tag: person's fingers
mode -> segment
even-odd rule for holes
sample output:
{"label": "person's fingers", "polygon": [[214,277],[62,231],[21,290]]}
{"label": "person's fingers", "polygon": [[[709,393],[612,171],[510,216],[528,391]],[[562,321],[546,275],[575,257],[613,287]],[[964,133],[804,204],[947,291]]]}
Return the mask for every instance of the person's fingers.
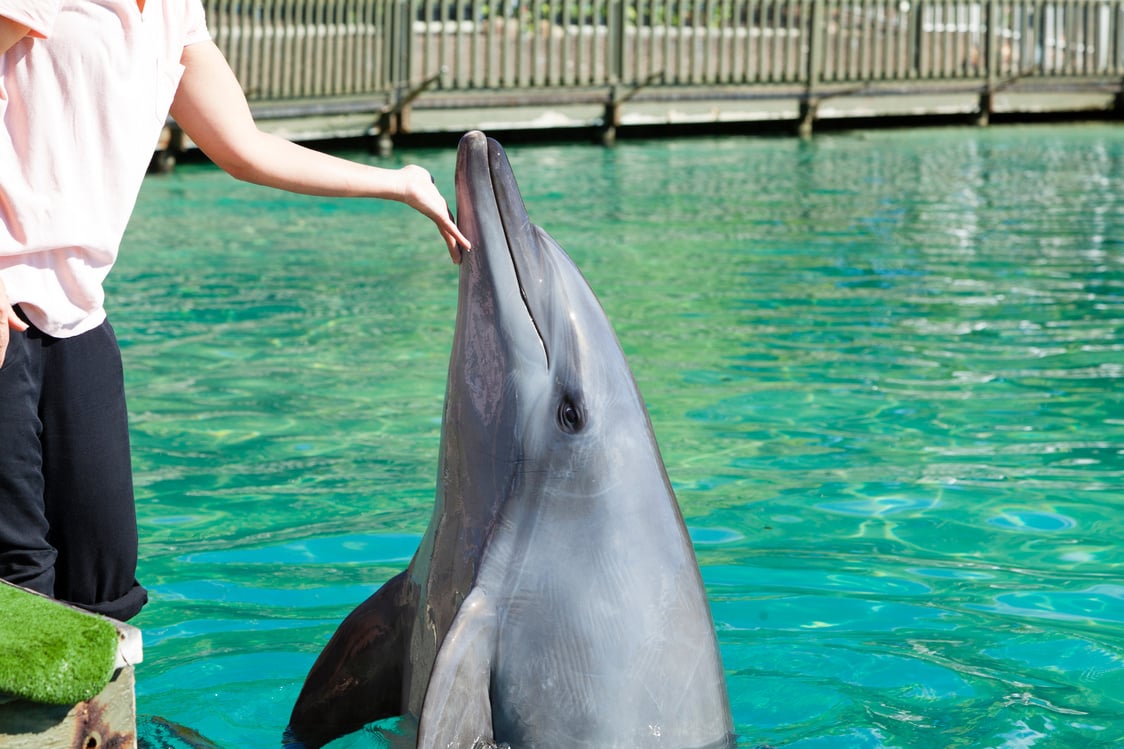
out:
{"label": "person's fingers", "polygon": [[459,263],[463,257],[462,253],[471,249],[471,244],[458,227],[448,203],[442,195],[432,174],[422,167],[415,165],[409,165],[402,168],[409,178],[406,196],[406,202],[431,219],[436,225],[447,245],[451,257],[454,263]]}
{"label": "person's fingers", "polygon": [[[12,311],[9,311],[3,327],[22,332],[28,329],[29,325],[25,322]],[[3,320],[3,316],[0,316],[0,320]]]}
{"label": "person's fingers", "polygon": [[[472,247],[471,243],[455,223],[452,223],[453,235],[458,245],[465,251],[471,251]],[[451,213],[450,216],[450,221],[451,220]]]}
{"label": "person's fingers", "polygon": [[454,237],[450,235],[446,235],[445,238],[449,253],[453,263],[458,265],[462,262],[463,256],[461,247]]}
{"label": "person's fingers", "polygon": [[446,243],[453,262],[459,264],[462,259],[464,251],[470,250],[471,244],[457,226],[450,210],[442,197],[441,201],[444,213],[429,214],[433,220]]}
{"label": "person's fingers", "polygon": [[26,331],[29,326],[20,318],[15,313],[11,306],[6,303],[6,294],[3,302],[0,302],[0,366],[2,366],[5,358],[7,349],[10,342],[11,330],[21,331]]}

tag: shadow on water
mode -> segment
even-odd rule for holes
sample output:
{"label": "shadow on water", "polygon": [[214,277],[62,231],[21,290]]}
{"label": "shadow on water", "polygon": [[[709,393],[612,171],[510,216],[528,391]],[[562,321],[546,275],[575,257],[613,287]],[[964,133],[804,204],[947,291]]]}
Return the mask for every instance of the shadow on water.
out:
{"label": "shadow on water", "polygon": [[[137,749],[236,749],[235,747],[223,746],[209,739],[196,730],[159,716],[140,715],[137,724]],[[373,723],[349,735],[340,738],[330,743],[331,749],[413,749],[416,745],[417,723],[408,717],[399,717]],[[276,745],[279,749],[306,749],[287,729],[278,738]]]}
{"label": "shadow on water", "polygon": [[227,749],[211,741],[194,730],[161,717],[143,715],[138,717],[137,730],[137,741],[138,749]]}

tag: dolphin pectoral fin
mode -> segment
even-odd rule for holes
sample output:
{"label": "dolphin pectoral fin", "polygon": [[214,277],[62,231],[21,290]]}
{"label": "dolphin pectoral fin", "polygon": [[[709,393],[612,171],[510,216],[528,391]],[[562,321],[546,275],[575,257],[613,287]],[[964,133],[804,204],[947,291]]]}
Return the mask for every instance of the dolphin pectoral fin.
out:
{"label": "dolphin pectoral fin", "polygon": [[310,670],[292,712],[288,732],[311,749],[319,747],[335,738],[352,732],[375,720],[398,715],[402,712],[404,656],[408,649],[408,626],[413,617],[415,605],[410,594],[408,575],[404,572],[389,581],[359,606],[343,621]]}
{"label": "dolphin pectoral fin", "polygon": [[417,744],[418,749],[443,749],[447,747],[494,747],[490,693],[491,670],[495,651],[497,620],[495,610],[479,588],[474,588],[462,604],[437,656],[422,709]]}

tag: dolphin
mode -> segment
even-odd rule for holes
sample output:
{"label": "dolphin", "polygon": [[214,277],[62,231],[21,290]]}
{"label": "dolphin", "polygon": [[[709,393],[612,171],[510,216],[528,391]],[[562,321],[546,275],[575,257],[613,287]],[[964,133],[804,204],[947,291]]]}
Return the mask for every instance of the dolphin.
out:
{"label": "dolphin", "polygon": [[617,338],[596,297],[573,261],[545,231],[531,223],[506,155],[497,142],[474,130],[459,142],[456,171],[457,222],[472,244],[460,267],[458,307],[445,398],[435,504],[430,524],[408,568],[389,581],[344,620],[310,671],[291,715],[288,735],[313,748],[379,719],[403,714],[417,721],[416,744],[420,749],[494,747],[553,749],[557,747],[690,749],[733,746],[731,714],[714,626],[694,552],[663,464],[646,409]]}

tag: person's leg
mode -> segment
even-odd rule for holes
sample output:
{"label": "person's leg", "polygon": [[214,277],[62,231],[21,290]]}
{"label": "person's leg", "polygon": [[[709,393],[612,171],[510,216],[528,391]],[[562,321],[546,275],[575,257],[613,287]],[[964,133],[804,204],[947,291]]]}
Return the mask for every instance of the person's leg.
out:
{"label": "person's leg", "polygon": [[50,596],[54,596],[56,551],[48,541],[48,522],[44,506],[41,446],[40,441],[41,424],[38,413],[42,361],[41,341],[35,329],[24,332],[12,331],[4,362],[0,369],[0,578]]}
{"label": "person's leg", "polygon": [[48,538],[59,553],[55,566],[55,597],[123,621],[137,614],[148,598],[136,579],[138,543],[124,386],[120,350],[109,323],[75,338],[56,340],[46,347],[41,408],[45,507],[50,529]]}

